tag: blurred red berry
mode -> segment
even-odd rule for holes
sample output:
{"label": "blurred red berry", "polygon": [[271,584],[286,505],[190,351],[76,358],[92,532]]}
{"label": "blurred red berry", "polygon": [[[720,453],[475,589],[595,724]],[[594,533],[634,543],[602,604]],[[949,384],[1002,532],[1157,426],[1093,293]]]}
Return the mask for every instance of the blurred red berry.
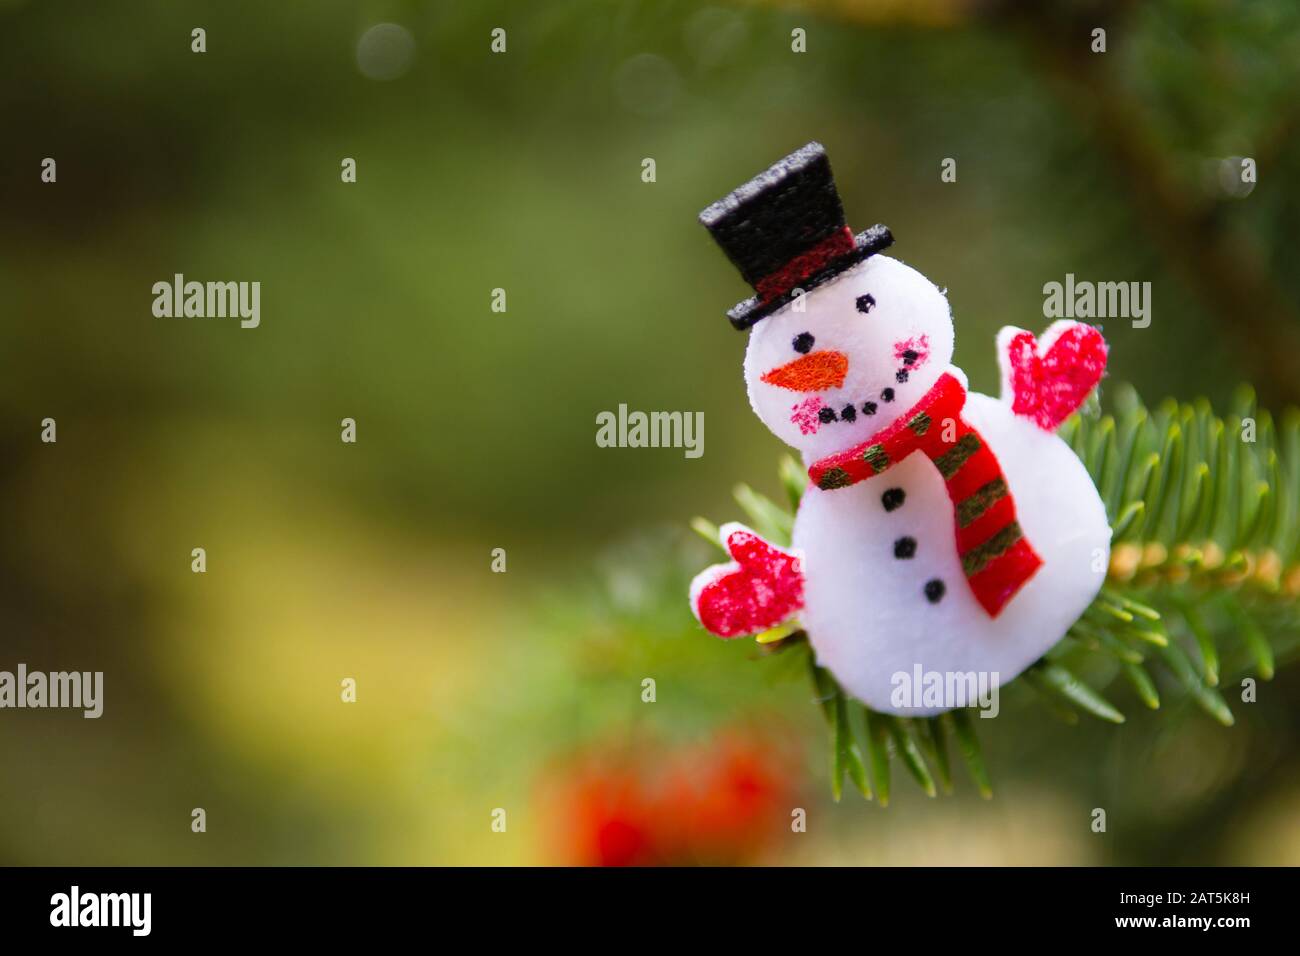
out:
{"label": "blurred red berry", "polygon": [[793,801],[788,753],[737,734],[720,734],[701,746],[668,750],[654,746],[633,752],[624,745],[593,751],[563,766],[549,781],[548,817],[556,821],[555,836],[564,863],[593,866],[626,866],[699,864],[726,865],[753,862],[785,831]]}

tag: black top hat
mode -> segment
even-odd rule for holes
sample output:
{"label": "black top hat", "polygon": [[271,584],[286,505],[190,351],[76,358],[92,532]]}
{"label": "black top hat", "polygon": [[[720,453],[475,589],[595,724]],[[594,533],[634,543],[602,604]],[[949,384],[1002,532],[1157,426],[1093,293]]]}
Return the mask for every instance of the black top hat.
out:
{"label": "black top hat", "polygon": [[796,289],[807,292],[893,243],[889,229],[879,224],[855,236],[847,224],[824,147],[812,141],[702,211],[699,218],[757,294],[731,308],[727,313],[735,328],[745,330],[794,299]]}

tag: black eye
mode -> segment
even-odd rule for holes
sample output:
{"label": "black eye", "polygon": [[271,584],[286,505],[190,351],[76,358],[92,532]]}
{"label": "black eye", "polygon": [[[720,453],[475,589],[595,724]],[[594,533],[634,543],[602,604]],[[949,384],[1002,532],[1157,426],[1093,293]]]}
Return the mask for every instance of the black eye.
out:
{"label": "black eye", "polygon": [[863,313],[868,313],[876,305],[876,301],[871,294],[865,294],[856,298],[856,306],[857,310]]}
{"label": "black eye", "polygon": [[810,352],[816,339],[808,332],[802,332],[794,338],[792,344],[795,351],[805,355]]}

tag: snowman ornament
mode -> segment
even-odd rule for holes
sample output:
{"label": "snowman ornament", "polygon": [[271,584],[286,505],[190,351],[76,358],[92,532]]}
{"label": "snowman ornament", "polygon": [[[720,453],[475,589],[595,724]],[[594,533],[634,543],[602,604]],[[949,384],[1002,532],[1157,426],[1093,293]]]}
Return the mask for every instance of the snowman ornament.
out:
{"label": "snowman ornament", "polygon": [[1105,578],[1111,534],[1104,506],[1086,469],[1055,430],[1085,399],[1104,373],[1107,347],[1098,330],[1080,322],[1056,321],[1040,336],[1008,326],[996,337],[1003,392],[999,399],[968,391],[965,373],[951,365],[955,331],[946,295],[915,269],[879,253],[893,242],[888,229],[879,225],[855,235],[847,225],[824,148],[812,142],[701,212],[701,221],[756,292],[727,313],[735,328],[750,331],[743,372],[752,408],[767,427],[801,454],[810,479],[794,523],[792,549],[783,549],[736,523],[721,528],[722,543],[735,560],[703,570],[690,586],[691,607],[704,628],[721,639],[756,634],[796,618],[806,632],[818,664],[830,670],[845,690],[878,712],[927,716],[975,701],[921,695],[921,687],[967,688],[972,674],[994,686],[1012,679],[1057,643],[1095,597]]}

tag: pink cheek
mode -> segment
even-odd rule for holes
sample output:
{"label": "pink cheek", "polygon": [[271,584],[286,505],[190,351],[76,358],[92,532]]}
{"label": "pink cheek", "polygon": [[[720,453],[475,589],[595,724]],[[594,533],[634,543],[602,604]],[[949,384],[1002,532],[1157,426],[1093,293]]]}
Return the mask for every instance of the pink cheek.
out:
{"label": "pink cheek", "polygon": [[[930,359],[930,344],[927,334],[917,336],[895,342],[894,347],[895,360],[900,370],[915,370],[920,368]],[[907,355],[910,352],[914,356],[909,363]]]}
{"label": "pink cheek", "polygon": [[824,404],[820,397],[812,396],[793,406],[790,421],[799,427],[801,434],[815,434],[821,424],[818,413]]}

